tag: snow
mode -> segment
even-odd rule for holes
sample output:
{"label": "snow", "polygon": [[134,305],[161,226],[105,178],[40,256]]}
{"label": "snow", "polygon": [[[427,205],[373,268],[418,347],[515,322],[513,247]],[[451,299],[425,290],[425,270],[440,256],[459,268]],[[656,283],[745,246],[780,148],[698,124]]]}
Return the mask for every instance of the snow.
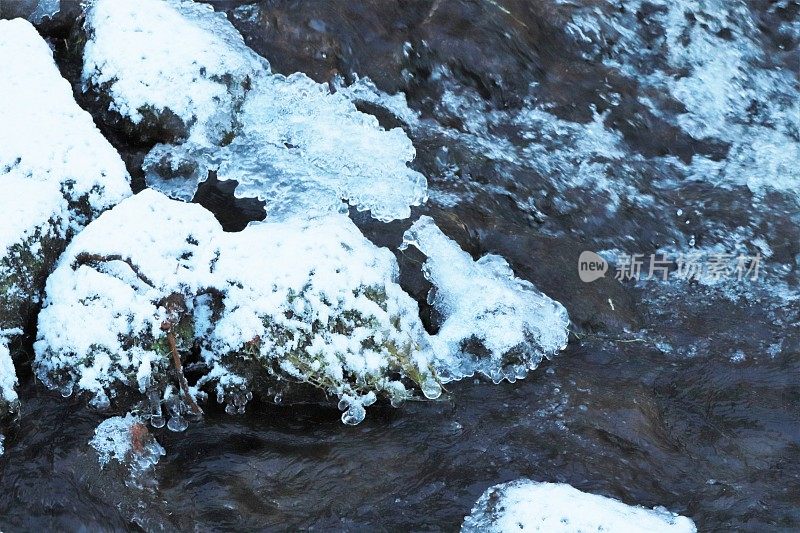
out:
{"label": "snow", "polygon": [[[0,80],[0,121],[4,125],[0,132],[0,181],[12,176],[48,183],[57,190],[63,190],[70,203],[86,199],[94,214],[109,207],[130,194],[127,172],[120,157],[97,129],[90,115],[80,108],[74,101],[70,85],[60,74],[53,60],[51,50],[29,22],[21,19],[0,20],[0,72],[4,73]],[[75,220],[76,226],[86,222]]]}
{"label": "snow", "polygon": [[614,499],[582,492],[567,484],[537,482],[523,479],[491,487],[480,498],[462,526],[462,532],[507,532],[530,531],[559,532],[593,531],[636,532],[697,532],[692,519],[672,513],[660,506],[651,510],[640,506],[631,506]]}
{"label": "snow", "polygon": [[[176,333],[189,346],[196,340],[208,371],[192,389],[194,398],[203,399],[199,389],[214,386],[218,396],[241,412],[257,375],[274,374],[275,380],[308,382],[340,400],[344,421],[357,424],[364,417],[364,408],[382,394],[396,404],[415,395],[394,375],[410,379],[430,398],[442,393],[433,371],[430,344],[419,317],[417,304],[396,284],[397,265],[392,253],[369,242],[345,215],[333,215],[310,221],[298,220],[254,225],[239,233],[225,233],[210,213],[197,205],[171,200],[157,192],[147,189],[100,216],[72,241],[47,283],[45,304],[40,314],[34,367],[43,382],[68,394],[75,388],[93,394],[95,406],[105,407],[120,387],[129,387],[148,395],[157,392],[154,414],[162,400],[181,398],[165,374],[172,364],[164,343],[163,323],[192,324],[188,334]],[[176,313],[166,298],[176,294],[186,309]],[[187,409],[179,405],[170,416],[181,417]],[[137,232],[127,229],[131,220],[137,221]]]}
{"label": "snow", "polygon": [[4,402],[7,406],[15,403],[19,399],[15,390],[17,383],[15,369],[6,342],[6,338],[0,337],[0,403]]}
{"label": "snow", "polygon": [[[511,381],[524,377],[529,370],[535,369],[544,357],[551,357],[566,346],[569,320],[566,310],[562,305],[541,293],[530,282],[516,277],[507,262],[500,256],[488,254],[475,261],[437,227],[432,218],[423,215],[405,234],[403,247],[414,246],[428,257],[422,271],[435,288],[429,298],[434,308],[443,318],[438,334],[432,338],[441,373],[456,378],[480,372],[498,382],[505,378]],[[471,340],[478,340],[483,349],[470,347]]]}
{"label": "snow", "polygon": [[[15,410],[18,403],[18,396],[15,389],[17,381],[14,365],[9,352],[6,339],[0,335],[0,422],[6,414]],[[0,432],[0,457],[4,452],[4,435]]]}
{"label": "snow", "polygon": [[70,84],[60,76],[49,47],[29,22],[22,19],[0,20],[0,94],[0,169],[0,209],[4,215],[0,228],[0,328],[16,328],[24,325],[33,306],[39,299],[44,277],[67,240],[93,217],[130,194],[127,172],[118,154],[97,130],[90,115],[81,109],[74,100]]}
{"label": "snow", "polygon": [[143,120],[143,110],[175,113],[189,128],[188,138],[181,144],[157,144],[144,161],[147,184],[177,199],[192,200],[199,183],[206,180],[209,171],[217,171],[220,180],[234,179],[240,183],[235,192],[238,197],[256,197],[266,201],[269,220],[278,221],[294,217],[308,218],[346,211],[346,202],[382,221],[410,217],[410,207],[426,201],[427,180],[407,165],[416,156],[412,143],[399,127],[385,132],[375,117],[359,112],[351,101],[299,73],[287,77],[271,72],[268,62],[244,46],[241,37],[225,18],[208,7],[175,0],[171,2],[95,0],[85,19],[88,39],[84,55],[83,83],[109,95],[112,108],[136,124]]}

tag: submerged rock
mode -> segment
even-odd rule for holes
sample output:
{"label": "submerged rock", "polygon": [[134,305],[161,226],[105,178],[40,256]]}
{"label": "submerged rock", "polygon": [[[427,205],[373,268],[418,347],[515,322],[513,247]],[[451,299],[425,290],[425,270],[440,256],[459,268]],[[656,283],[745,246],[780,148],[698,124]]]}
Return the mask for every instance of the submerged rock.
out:
{"label": "submerged rock", "polygon": [[[241,411],[254,393],[267,398],[296,383],[309,384],[338,399],[345,423],[357,423],[364,418],[364,408],[383,396],[395,404],[421,393],[436,398],[441,392],[427,335],[422,327],[416,303],[396,284],[397,266],[392,253],[369,242],[346,216],[333,215],[316,220],[258,224],[238,233],[224,233],[211,214],[199,206],[170,200],[156,191],[146,190],[102,215],[72,241],[47,283],[47,298],[40,316],[34,368],[42,381],[68,395],[75,389],[92,393],[94,406],[106,407],[115,396],[126,406],[137,400],[147,401],[153,425],[164,425],[164,405],[173,430],[184,429],[186,415],[199,415],[204,391],[213,391],[229,412]],[[189,385],[182,371],[185,364],[202,375]]]}
{"label": "submerged rock", "polygon": [[536,531],[557,532],[596,531],[633,532],[637,531],[660,532],[697,532],[696,527],[691,519],[670,512],[662,507],[657,507],[651,510],[640,506],[631,506],[614,499],[582,492],[567,484],[545,483],[522,479],[491,487],[483,494],[474,507],[470,516],[466,517],[461,531],[465,533]]}
{"label": "submerged rock", "polygon": [[[86,88],[109,100],[110,123],[121,117],[132,136],[141,141],[160,141],[143,161],[148,184],[172,197],[189,201],[212,170],[219,180],[236,180],[239,184],[235,192],[238,197],[255,197],[266,202],[270,220],[347,211],[347,203],[383,221],[410,217],[410,207],[421,204],[427,198],[426,178],[406,165],[415,157],[414,146],[399,127],[386,132],[375,117],[359,112],[351,101],[300,73],[286,77],[271,72],[268,62],[249,49],[225,16],[204,5],[178,0],[163,2],[144,0],[137,3],[95,0],[86,15],[83,80]],[[120,48],[120,42],[133,43]]]}
{"label": "submerged rock", "polygon": [[0,95],[0,123],[4,124],[0,131],[0,208],[5,216],[0,232],[0,330],[18,329],[26,326],[39,302],[46,277],[68,240],[98,214],[130,194],[127,172],[119,156],[96,128],[91,117],[75,103],[69,83],[60,76],[47,44],[27,21],[17,19],[0,21]]}
{"label": "submerged rock", "polygon": [[434,285],[427,299],[441,318],[440,332],[432,340],[438,356],[438,365],[444,375],[458,378],[480,372],[497,382],[505,378],[511,381],[525,376],[529,370],[535,369],[544,357],[549,358],[567,345],[569,319],[566,309],[559,303],[542,294],[529,281],[517,278],[505,259],[496,255],[488,254],[475,261],[437,227],[432,218],[423,215],[405,234],[403,247],[414,246],[429,258],[423,265],[424,276]]}

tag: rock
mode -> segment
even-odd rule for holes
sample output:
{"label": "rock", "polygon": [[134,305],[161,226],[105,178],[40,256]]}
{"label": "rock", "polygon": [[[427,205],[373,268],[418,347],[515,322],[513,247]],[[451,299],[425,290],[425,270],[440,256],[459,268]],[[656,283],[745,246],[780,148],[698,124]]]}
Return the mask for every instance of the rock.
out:
{"label": "rock", "polygon": [[[91,393],[95,407],[107,407],[112,399],[127,409],[138,401],[145,402],[154,426],[163,426],[165,405],[171,430],[186,428],[185,415],[200,415],[199,405],[210,391],[233,412],[243,412],[245,403],[255,394],[271,399],[286,388],[313,387],[338,400],[345,423],[357,423],[365,416],[364,408],[383,396],[395,405],[420,393],[431,398],[441,394],[428,338],[419,319],[417,304],[396,284],[397,266],[392,253],[369,242],[345,215],[333,215],[314,220],[256,224],[238,233],[225,233],[211,214],[199,206],[171,200],[148,189],[100,216],[72,241],[47,283],[47,299],[40,315],[34,367],[39,379],[68,396],[73,390]],[[190,385],[183,374],[184,366],[198,375]]]}
{"label": "rock", "polygon": [[268,62],[249,49],[225,16],[204,5],[178,0],[163,2],[149,0],[133,3],[99,0],[92,4],[86,15],[83,78],[86,88],[108,100],[106,123],[117,124],[138,142],[159,142],[146,157],[143,165],[148,185],[176,199],[190,201],[212,171],[220,181],[231,180],[238,182],[235,192],[237,198],[257,198],[266,203],[267,216],[273,220],[347,211],[347,203],[383,221],[410,217],[411,206],[419,205],[427,199],[427,182],[423,176],[407,166],[416,154],[412,143],[400,128],[384,130],[374,116],[360,112],[348,98],[331,92],[329,85],[316,83],[304,74],[280,75],[271,72]]}
{"label": "rock", "polygon": [[210,6],[180,0],[164,2],[153,0],[130,2],[100,0],[91,3],[86,13],[84,59],[82,78],[85,87],[107,99],[109,114],[103,118],[110,123],[125,121],[124,128],[134,140],[145,143],[160,141],[169,142],[188,137],[190,130],[209,135],[216,133],[221,135],[208,141],[220,142],[227,132],[233,131],[235,114],[251,84],[252,74],[268,67],[266,62],[245,46],[240,35],[228,24],[224,14],[216,14]]}
{"label": "rock", "polygon": [[0,21],[0,70],[3,74],[0,84],[0,123],[0,209],[5,215],[0,233],[0,330],[25,328],[38,304],[46,277],[69,239],[94,217],[130,194],[127,171],[117,153],[98,131],[91,118],[74,101],[69,83],[61,77],[52,57],[51,50],[29,22],[20,19]]}
{"label": "rock", "polygon": [[480,498],[463,524],[461,531],[465,533],[536,531],[558,532],[599,531],[697,532],[692,519],[672,513],[659,506],[652,510],[639,506],[631,506],[614,499],[582,492],[567,484],[535,482],[523,479],[490,487]]}

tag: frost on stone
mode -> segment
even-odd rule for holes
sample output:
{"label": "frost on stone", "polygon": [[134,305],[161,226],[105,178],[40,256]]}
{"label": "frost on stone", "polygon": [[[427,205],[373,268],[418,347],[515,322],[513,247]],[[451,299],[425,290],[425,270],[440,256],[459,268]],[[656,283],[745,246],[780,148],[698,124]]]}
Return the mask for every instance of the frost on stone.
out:
{"label": "frost on stone", "polygon": [[[268,219],[277,221],[296,216],[308,217],[346,211],[348,203],[360,210],[369,210],[375,218],[386,221],[410,216],[410,207],[421,204],[428,197],[425,177],[407,166],[416,154],[412,143],[399,127],[385,132],[375,117],[359,112],[351,101],[300,73],[287,76],[272,73],[268,63],[245,46],[240,36],[226,18],[209,7],[176,0],[168,2],[96,0],[87,13],[83,79],[87,87],[109,97],[111,108],[139,126],[139,130],[169,127],[170,121],[179,123],[169,144],[157,144],[143,162],[148,184],[174,198],[191,201],[199,184],[207,179],[209,171],[216,171],[218,179],[240,182],[234,193],[239,197],[256,197],[267,202]],[[118,46],[123,42],[137,45]]]}
{"label": "frost on stone", "polygon": [[691,519],[670,512],[661,506],[651,510],[640,506],[631,506],[614,499],[582,492],[567,484],[545,483],[523,479],[490,487],[480,498],[462,525],[462,533],[492,533],[528,531],[556,532],[597,531],[626,532],[652,532],[689,533],[698,531]]}
{"label": "frost on stone", "polygon": [[127,469],[130,474],[126,484],[141,487],[148,477],[153,468],[165,453],[164,449],[146,427],[146,421],[129,413],[124,417],[118,416],[110,418],[102,422],[95,430],[94,436],[89,443],[97,453],[101,468],[107,467],[110,463],[115,462]]}
{"label": "frost on stone", "polygon": [[74,100],[69,83],[60,76],[47,44],[26,20],[0,20],[0,95],[0,203],[3,219],[0,230],[0,329],[23,328],[40,298],[46,276],[70,237],[96,215],[130,194],[127,172],[119,156],[97,129],[90,115],[81,109]]}
{"label": "frost on stone", "polygon": [[427,256],[422,271],[433,286],[429,301],[442,320],[438,334],[431,338],[437,357],[437,364],[442,375],[456,379],[479,372],[498,382],[505,378],[511,381],[525,376],[529,370],[535,369],[544,357],[549,358],[566,346],[569,319],[565,308],[536,289],[530,282],[516,277],[507,262],[500,256],[488,254],[475,261],[437,227],[432,218],[423,215],[405,234],[403,247],[414,246]]}
{"label": "frost on stone", "polygon": [[[141,399],[154,425],[161,426],[168,417],[170,429],[185,429],[187,416],[199,414],[194,406],[212,392],[229,412],[241,412],[254,393],[268,398],[300,383],[317,389],[338,401],[346,423],[358,423],[364,416],[364,408],[383,396],[395,405],[418,394],[436,398],[442,391],[433,369],[430,345],[419,318],[417,304],[396,284],[397,264],[390,251],[372,245],[345,215],[332,215],[311,221],[298,220],[254,225],[239,233],[225,233],[211,214],[199,206],[170,200],[156,191],[146,190],[102,215],[73,240],[47,283],[47,298],[40,314],[34,369],[44,383],[68,395],[74,390],[91,393],[94,406],[106,407],[115,396],[123,403]],[[190,385],[183,376],[183,366],[191,366],[199,377]],[[136,232],[128,228],[130,220],[137,220]]]}

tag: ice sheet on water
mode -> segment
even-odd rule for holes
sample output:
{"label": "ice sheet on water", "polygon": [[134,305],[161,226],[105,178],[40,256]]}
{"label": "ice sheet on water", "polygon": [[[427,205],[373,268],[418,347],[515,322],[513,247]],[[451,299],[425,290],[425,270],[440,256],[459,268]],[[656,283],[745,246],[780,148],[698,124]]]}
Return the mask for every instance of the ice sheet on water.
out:
{"label": "ice sheet on water", "polygon": [[[199,206],[171,200],[148,189],[123,202],[88,226],[69,246],[47,284],[47,300],[40,314],[35,366],[38,376],[49,386],[70,391],[73,387],[93,394],[98,405],[106,405],[119,387],[130,387],[148,397],[159,420],[164,417],[159,406],[164,402],[172,418],[181,418],[186,408],[174,403],[182,398],[166,374],[172,365],[162,326],[167,320],[175,324],[178,348],[188,352],[197,342],[207,371],[190,393],[201,400],[200,388],[211,388],[236,411],[241,411],[254,390],[256,374],[273,373],[278,379],[310,383],[342,401],[343,421],[356,424],[363,416],[365,407],[381,395],[396,403],[413,396],[402,380],[414,381],[425,396],[436,397],[442,392],[431,368],[431,350],[414,301],[396,283],[397,265],[392,253],[369,242],[347,216],[333,215],[312,221],[300,220],[254,225],[238,233],[225,233],[210,213]],[[137,232],[127,230],[130,220],[137,220]]]}
{"label": "ice sheet on water", "polygon": [[[148,184],[175,198],[191,200],[199,185],[213,169],[221,180],[232,179],[239,181],[235,194],[240,197],[257,197],[267,202],[268,218],[279,221],[297,215],[306,217],[345,211],[348,203],[386,221],[410,216],[410,207],[426,200],[426,178],[408,167],[416,152],[401,129],[383,130],[375,117],[359,112],[351,102],[300,73],[288,77],[271,73],[268,63],[245,47],[240,36],[224,17],[210,9],[182,1],[121,3],[111,0],[95,0],[87,18],[88,40],[84,58],[84,82],[108,93],[115,109],[135,122],[142,120],[141,109],[171,110],[189,126],[189,137],[183,144],[157,145],[144,161]],[[142,45],[119,47],[120,41]]]}
{"label": "ice sheet on water", "polygon": [[670,512],[661,506],[651,509],[625,504],[615,499],[582,492],[567,484],[538,482],[522,479],[491,487],[485,491],[463,523],[461,531],[465,533],[491,533],[527,531],[562,532],[589,531],[637,532],[697,532],[696,527],[691,519]]}
{"label": "ice sheet on water", "polygon": [[530,282],[516,277],[506,260],[497,255],[487,254],[476,261],[438,228],[432,218],[423,215],[405,234],[403,247],[414,246],[427,256],[422,270],[434,287],[430,300],[434,308],[443,318],[438,334],[432,337],[433,346],[438,356],[437,365],[443,375],[458,378],[480,372],[498,382],[504,378],[513,381],[538,366],[543,357],[550,357],[566,346],[569,318],[565,308],[536,289]]}
{"label": "ice sheet on water", "polygon": [[60,4],[61,0],[37,0],[35,10],[29,15],[28,19],[35,24],[41,23],[46,18],[51,18],[60,11]]}

